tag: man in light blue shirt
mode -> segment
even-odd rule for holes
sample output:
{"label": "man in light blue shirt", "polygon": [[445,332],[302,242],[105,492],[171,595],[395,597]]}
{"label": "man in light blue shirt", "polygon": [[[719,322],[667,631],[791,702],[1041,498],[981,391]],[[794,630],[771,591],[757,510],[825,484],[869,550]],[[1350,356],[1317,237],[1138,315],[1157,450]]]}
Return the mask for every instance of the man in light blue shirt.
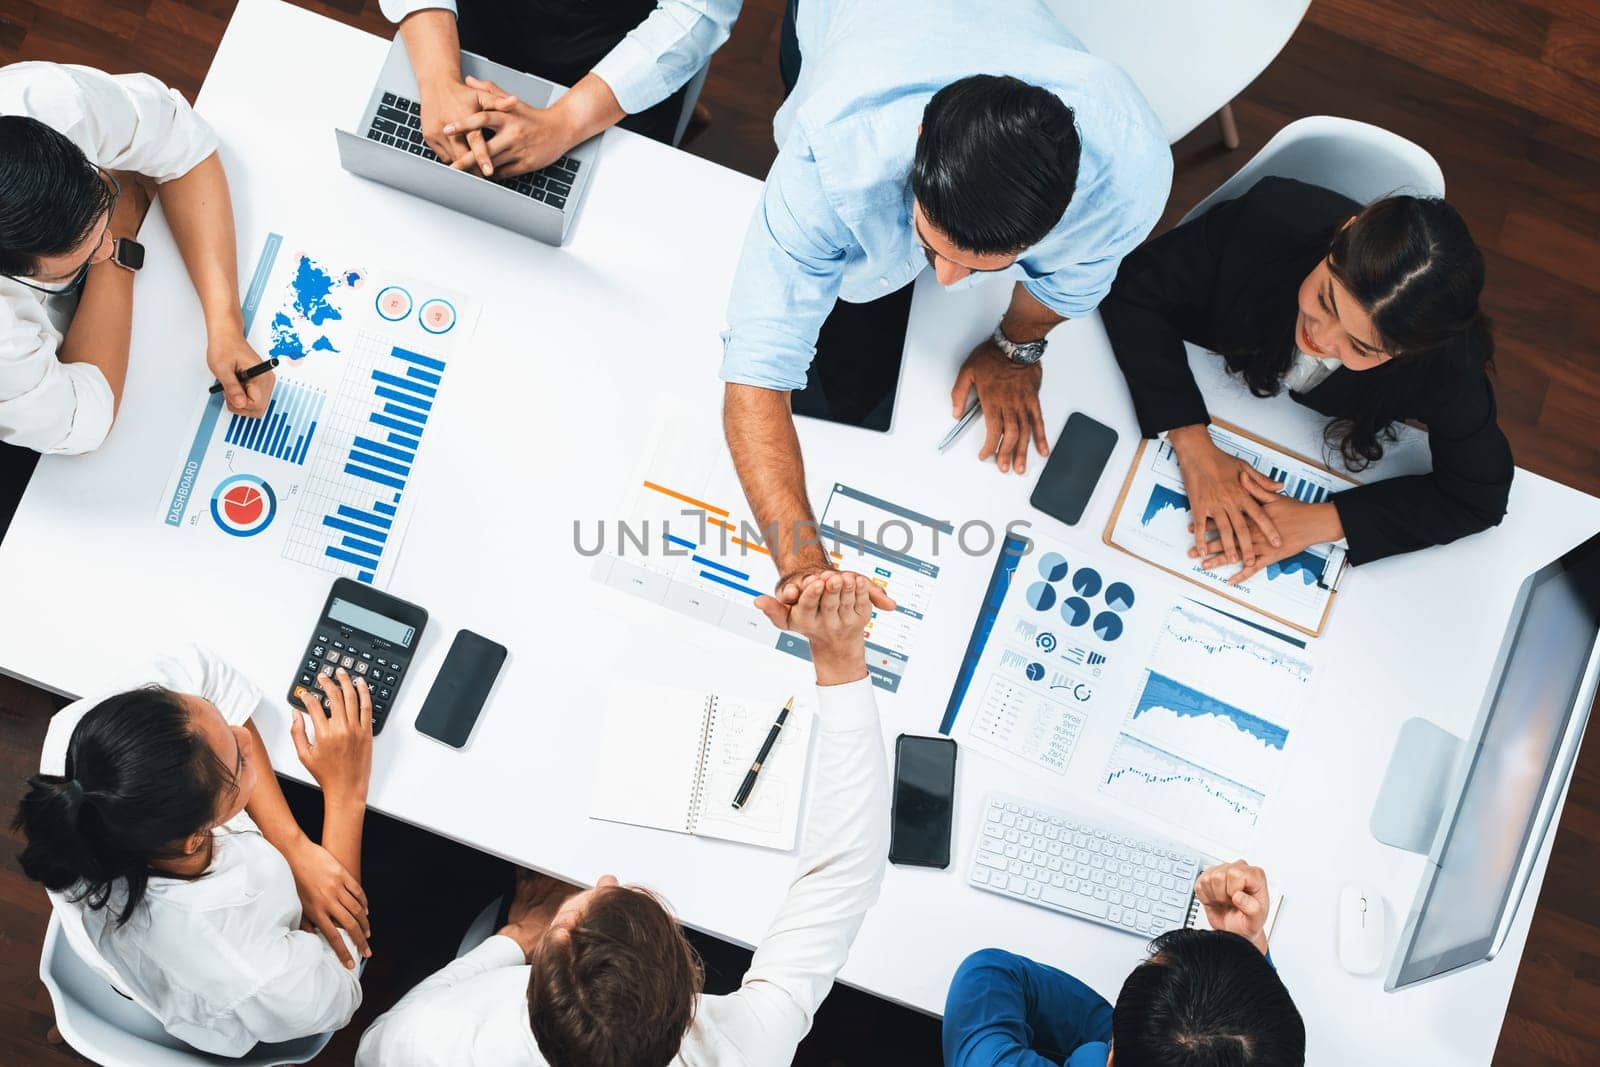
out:
{"label": "man in light blue shirt", "polygon": [[[684,88],[728,37],[743,0],[483,0],[380,0],[384,14],[399,25],[419,85],[422,129],[426,142],[443,161],[490,176],[509,177],[543,168],[579,143],[616,124],[665,142],[672,141],[682,109]],[[459,54],[462,49],[572,88],[549,108],[533,108],[489,83],[462,79]]]}
{"label": "man in light blue shirt", "polygon": [[779,597],[757,602],[779,626],[802,578],[831,566],[816,538],[787,394],[805,386],[819,328],[838,299],[860,303],[900,290],[929,265],[947,287],[982,272],[1017,278],[1009,308],[995,334],[972,353],[954,383],[953,412],[958,415],[974,388],[989,431],[979,459],[995,456],[1000,470],[1025,471],[1030,440],[1043,455],[1048,447],[1037,398],[1045,336],[1056,323],[1092,312],[1109,289],[1121,258],[1141,242],[1158,219],[1169,192],[1172,163],[1163,128],[1124,72],[1091,56],[1038,0],[987,4],[964,0],[802,0],[793,11],[802,64],[796,85],[774,122],[780,148],[749,231],[731,294],[724,354],[725,428],[739,475],[779,572]]}

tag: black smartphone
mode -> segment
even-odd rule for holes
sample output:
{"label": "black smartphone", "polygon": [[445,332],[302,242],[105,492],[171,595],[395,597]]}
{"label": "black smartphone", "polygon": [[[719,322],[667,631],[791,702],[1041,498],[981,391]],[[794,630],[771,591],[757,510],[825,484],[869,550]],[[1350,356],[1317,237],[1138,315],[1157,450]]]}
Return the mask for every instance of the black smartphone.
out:
{"label": "black smartphone", "polygon": [[1075,525],[1082,516],[1116,444],[1118,435],[1113,429],[1080,412],[1073,412],[1056,441],[1030,498],[1033,507],[1069,525]]}
{"label": "black smartphone", "polygon": [[943,869],[949,865],[957,745],[951,738],[919,736],[901,734],[896,743],[896,764],[892,798],[890,861],[899,864]]}
{"label": "black smartphone", "polygon": [[456,635],[439,672],[418,714],[415,725],[419,732],[458,749],[464,746],[471,734],[508,653],[505,647],[469,630],[461,629]]}

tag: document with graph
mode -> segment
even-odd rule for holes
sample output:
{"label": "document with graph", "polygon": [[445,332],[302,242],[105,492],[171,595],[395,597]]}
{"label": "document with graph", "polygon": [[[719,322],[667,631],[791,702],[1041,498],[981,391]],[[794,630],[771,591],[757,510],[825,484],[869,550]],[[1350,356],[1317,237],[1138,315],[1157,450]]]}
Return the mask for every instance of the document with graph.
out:
{"label": "document with graph", "polygon": [[270,233],[247,290],[244,309],[247,338],[258,353],[280,359],[269,407],[259,419],[228,413],[220,393],[203,397],[159,506],[158,519],[166,525],[242,553],[275,556],[370,584],[384,585],[392,571],[415,498],[412,470],[455,358],[463,352],[476,318],[476,303],[462,292],[312,250]]}
{"label": "document with graph", "polygon": [[1133,674],[1125,712],[1101,774],[1100,793],[1146,813],[1160,825],[1179,827],[1223,850],[1241,850],[1248,844],[1265,804],[1283,777],[1288,746],[1299,730],[1311,689],[1314,667],[1305,649],[1228,613],[1185,598],[1165,608],[1159,630],[1142,667]]}
{"label": "document with graph", "polygon": [[[1142,441],[1104,535],[1106,543],[1311,636],[1321,635],[1335,598],[1338,576],[1329,558],[1341,556],[1326,545],[1313,546],[1268,567],[1237,586],[1227,581],[1239,568],[1226,565],[1209,571],[1187,555],[1195,540],[1189,531],[1190,507],[1176,456],[1167,441],[1151,439]],[[1244,460],[1275,481],[1284,482],[1283,494],[1306,503],[1322,503],[1338,492],[1358,485],[1354,480],[1224,423],[1213,422],[1209,432],[1219,448]]]}

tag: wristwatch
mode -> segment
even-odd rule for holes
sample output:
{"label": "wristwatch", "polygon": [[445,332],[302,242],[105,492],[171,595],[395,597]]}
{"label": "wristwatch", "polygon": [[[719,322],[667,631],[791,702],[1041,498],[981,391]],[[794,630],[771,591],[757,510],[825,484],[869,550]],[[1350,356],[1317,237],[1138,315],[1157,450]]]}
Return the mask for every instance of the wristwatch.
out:
{"label": "wristwatch", "polygon": [[143,245],[137,241],[130,238],[117,237],[114,243],[114,250],[111,259],[116,265],[131,272],[135,272],[142,268],[145,258],[145,250]]}
{"label": "wristwatch", "polygon": [[998,324],[991,339],[1008,359],[1015,364],[1025,366],[1036,364],[1043,356],[1048,342],[1044,339],[1021,343],[1014,342],[1007,338]]}

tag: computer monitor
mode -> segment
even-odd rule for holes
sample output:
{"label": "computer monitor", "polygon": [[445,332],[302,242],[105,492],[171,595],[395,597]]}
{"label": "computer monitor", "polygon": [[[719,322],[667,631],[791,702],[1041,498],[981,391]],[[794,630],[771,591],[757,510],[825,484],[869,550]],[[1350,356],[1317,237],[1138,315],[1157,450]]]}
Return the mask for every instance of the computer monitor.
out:
{"label": "computer monitor", "polygon": [[1493,958],[1503,946],[1575,760],[1600,676],[1600,543],[1599,534],[1527,578],[1520,589],[1468,750],[1456,756],[1453,787],[1446,793],[1425,876],[1402,933],[1384,988],[1394,991]]}

